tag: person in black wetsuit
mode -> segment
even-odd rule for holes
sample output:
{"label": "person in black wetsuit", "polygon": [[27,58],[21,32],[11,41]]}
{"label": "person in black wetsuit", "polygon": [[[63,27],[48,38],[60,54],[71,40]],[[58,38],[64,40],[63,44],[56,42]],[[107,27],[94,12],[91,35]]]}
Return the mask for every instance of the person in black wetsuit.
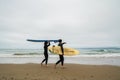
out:
{"label": "person in black wetsuit", "polygon": [[67,44],[64,42],[62,44],[62,39],[59,39],[59,44],[57,45],[61,47],[62,55],[59,55],[60,60],[57,61],[55,65],[55,69],[57,65],[58,64],[61,62],[61,65],[63,68],[64,64],[64,53],[63,44]]}
{"label": "person in black wetsuit", "polygon": [[44,43],[44,52],[45,60],[44,58],[42,62],[41,63],[41,67],[43,63],[44,61],[47,67],[48,59],[48,46],[50,46],[50,42],[46,41]]}

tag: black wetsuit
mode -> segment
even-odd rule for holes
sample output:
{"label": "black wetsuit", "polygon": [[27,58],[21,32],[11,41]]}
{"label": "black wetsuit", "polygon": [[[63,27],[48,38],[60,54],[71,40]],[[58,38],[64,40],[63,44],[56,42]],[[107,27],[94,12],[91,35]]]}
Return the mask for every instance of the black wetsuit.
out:
{"label": "black wetsuit", "polygon": [[48,62],[48,47],[50,44],[51,43],[47,44],[44,44],[44,54],[45,58],[42,62],[42,64],[45,60],[46,61],[45,64],[49,63]]}
{"label": "black wetsuit", "polygon": [[64,53],[63,44],[65,43],[60,43],[57,45],[61,47],[62,55],[59,55],[60,60],[56,62],[56,65],[60,63],[61,62],[62,67],[64,63]]}

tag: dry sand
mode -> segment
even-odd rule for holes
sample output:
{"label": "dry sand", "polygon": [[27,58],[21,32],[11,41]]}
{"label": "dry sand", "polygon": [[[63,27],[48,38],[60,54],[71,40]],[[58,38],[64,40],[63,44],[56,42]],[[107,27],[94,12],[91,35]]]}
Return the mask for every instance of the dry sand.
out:
{"label": "dry sand", "polygon": [[120,66],[117,67],[117,66],[98,65],[88,65],[72,64],[65,64],[66,69],[61,69],[59,65],[58,65],[56,69],[54,69],[54,65],[50,63],[48,67],[43,66],[42,68],[40,65],[41,64],[0,64],[0,80],[120,80]]}

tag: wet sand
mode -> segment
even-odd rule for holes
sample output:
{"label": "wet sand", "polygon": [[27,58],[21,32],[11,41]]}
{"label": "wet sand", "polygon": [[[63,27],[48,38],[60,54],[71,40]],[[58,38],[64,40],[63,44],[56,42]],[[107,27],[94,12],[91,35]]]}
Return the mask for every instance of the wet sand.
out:
{"label": "wet sand", "polygon": [[54,68],[54,64],[49,64],[48,67],[42,66],[42,68],[40,64],[0,64],[0,80],[120,80],[120,66],[101,65],[89,65],[73,64],[65,64],[65,68],[63,69],[58,65],[56,69]]}

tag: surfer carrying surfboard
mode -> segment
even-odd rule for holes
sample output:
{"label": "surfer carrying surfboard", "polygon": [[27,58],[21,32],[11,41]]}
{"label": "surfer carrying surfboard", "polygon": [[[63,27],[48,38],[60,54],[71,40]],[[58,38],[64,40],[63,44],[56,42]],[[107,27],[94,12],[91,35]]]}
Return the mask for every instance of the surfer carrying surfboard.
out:
{"label": "surfer carrying surfboard", "polygon": [[55,69],[58,63],[59,64],[61,61],[61,65],[63,68],[64,64],[64,53],[63,44],[67,44],[64,42],[62,44],[62,39],[59,39],[59,43],[58,46],[60,46],[62,53],[63,54],[59,54],[59,56],[60,60],[57,61],[55,65]]}
{"label": "surfer carrying surfboard", "polygon": [[50,42],[49,41],[45,41],[44,44],[44,52],[45,60],[44,58],[42,62],[41,63],[41,67],[43,63],[44,61],[47,67],[48,59],[48,46],[50,46]]}

